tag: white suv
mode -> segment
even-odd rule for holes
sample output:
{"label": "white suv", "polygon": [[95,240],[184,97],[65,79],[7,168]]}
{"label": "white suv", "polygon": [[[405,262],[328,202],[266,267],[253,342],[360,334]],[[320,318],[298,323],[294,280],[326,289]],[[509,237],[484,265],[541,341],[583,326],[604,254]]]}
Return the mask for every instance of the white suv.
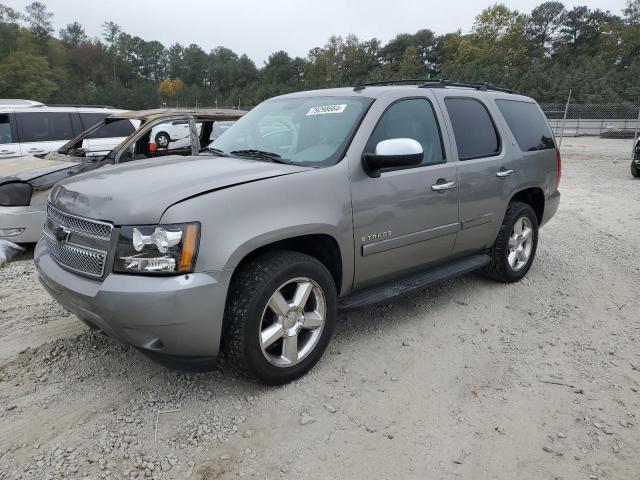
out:
{"label": "white suv", "polygon": [[[33,101],[10,99],[6,100],[0,99],[0,160],[27,155],[41,155],[57,150],[69,140],[106,117],[124,111],[107,107],[100,107],[46,106]],[[118,132],[116,136],[121,140],[133,132],[133,125],[129,131]],[[114,146],[119,142],[115,140]]]}

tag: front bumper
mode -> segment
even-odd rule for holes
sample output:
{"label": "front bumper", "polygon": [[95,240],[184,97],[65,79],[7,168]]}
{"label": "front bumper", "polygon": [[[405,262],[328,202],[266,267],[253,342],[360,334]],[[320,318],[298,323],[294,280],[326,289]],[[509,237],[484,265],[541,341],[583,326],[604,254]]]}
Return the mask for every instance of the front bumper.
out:
{"label": "front bumper", "polygon": [[91,280],[72,273],[60,267],[50,255],[44,241],[39,241],[34,253],[34,260],[43,286],[61,305],[77,316],[92,328],[101,330],[109,336],[122,342],[153,352],[171,355],[194,357],[212,357],[218,355],[226,297],[231,275],[230,271],[207,272],[176,276],[156,277],[110,274],[102,281]]}
{"label": "front bumper", "polygon": [[[9,241],[15,243],[33,243],[38,242],[42,236],[42,232],[45,219],[45,205],[39,205],[37,206],[15,207],[0,207],[0,239]],[[8,235],[7,232],[11,230],[15,231]]]}

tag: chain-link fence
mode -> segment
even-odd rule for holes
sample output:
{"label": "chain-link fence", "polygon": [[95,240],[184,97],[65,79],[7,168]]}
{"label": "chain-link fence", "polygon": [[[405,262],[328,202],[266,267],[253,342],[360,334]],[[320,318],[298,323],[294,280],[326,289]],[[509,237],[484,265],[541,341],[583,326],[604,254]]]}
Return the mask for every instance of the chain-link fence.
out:
{"label": "chain-link fence", "polygon": [[548,119],[556,136],[598,136],[612,138],[633,138],[639,125],[640,101],[636,104],[630,103],[575,103],[570,101],[567,109],[567,104],[560,104],[540,103]]}

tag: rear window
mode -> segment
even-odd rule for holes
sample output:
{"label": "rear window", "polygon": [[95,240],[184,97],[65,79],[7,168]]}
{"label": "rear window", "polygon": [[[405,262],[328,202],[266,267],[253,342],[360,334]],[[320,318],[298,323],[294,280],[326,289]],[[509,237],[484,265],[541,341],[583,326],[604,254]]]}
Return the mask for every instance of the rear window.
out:
{"label": "rear window", "polygon": [[70,139],[75,136],[73,132],[70,114],[66,112],[17,112],[15,115],[17,123],[21,142],[40,142],[66,140]]}
{"label": "rear window", "polygon": [[522,151],[535,151],[555,148],[553,136],[548,123],[536,103],[507,100],[496,100],[497,106],[505,119],[519,146]]}
{"label": "rear window", "polygon": [[[128,137],[134,130],[132,123],[126,119],[109,122],[90,134],[87,138],[92,139],[120,137]],[[81,113],[80,115],[84,128],[87,129],[103,121],[103,119],[107,117],[107,115],[99,113]]]}
{"label": "rear window", "polygon": [[464,160],[494,156],[500,152],[500,141],[492,119],[484,104],[478,100],[470,98],[446,98],[445,103],[453,128],[459,159]]}

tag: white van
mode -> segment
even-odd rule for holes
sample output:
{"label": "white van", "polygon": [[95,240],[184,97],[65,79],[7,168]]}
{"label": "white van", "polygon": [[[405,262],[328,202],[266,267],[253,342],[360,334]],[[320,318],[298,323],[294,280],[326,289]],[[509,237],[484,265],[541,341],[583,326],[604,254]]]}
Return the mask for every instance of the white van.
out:
{"label": "white van", "polygon": [[[8,99],[0,99],[0,160],[27,155],[42,155],[58,149],[69,140],[90,127],[100,122],[107,116],[123,112],[123,110],[100,106],[49,106],[26,100]],[[93,150],[109,150],[133,132],[135,125],[120,121],[114,128],[100,130],[95,138],[90,138],[85,146],[89,154]]]}

